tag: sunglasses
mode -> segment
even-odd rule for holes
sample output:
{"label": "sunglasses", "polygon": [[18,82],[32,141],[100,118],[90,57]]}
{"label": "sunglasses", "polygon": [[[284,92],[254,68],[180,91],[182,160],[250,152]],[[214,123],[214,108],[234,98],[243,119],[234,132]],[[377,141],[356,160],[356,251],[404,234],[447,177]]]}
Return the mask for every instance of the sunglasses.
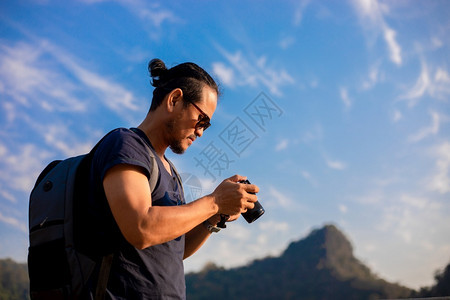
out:
{"label": "sunglasses", "polygon": [[204,131],[211,126],[210,119],[210,117],[205,113],[194,103],[190,101],[187,101],[191,104],[199,111],[201,115],[199,117],[197,122],[195,126],[196,129],[203,129],[203,131]]}

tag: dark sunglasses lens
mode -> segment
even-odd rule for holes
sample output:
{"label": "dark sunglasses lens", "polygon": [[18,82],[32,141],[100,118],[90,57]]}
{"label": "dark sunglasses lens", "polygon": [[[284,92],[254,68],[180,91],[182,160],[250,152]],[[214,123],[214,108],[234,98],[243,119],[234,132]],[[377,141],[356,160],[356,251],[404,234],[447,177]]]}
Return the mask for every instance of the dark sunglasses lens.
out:
{"label": "dark sunglasses lens", "polygon": [[199,128],[203,128],[201,129],[205,130],[210,127],[211,123],[210,125],[209,118],[201,118],[203,119],[199,120],[196,126]]}

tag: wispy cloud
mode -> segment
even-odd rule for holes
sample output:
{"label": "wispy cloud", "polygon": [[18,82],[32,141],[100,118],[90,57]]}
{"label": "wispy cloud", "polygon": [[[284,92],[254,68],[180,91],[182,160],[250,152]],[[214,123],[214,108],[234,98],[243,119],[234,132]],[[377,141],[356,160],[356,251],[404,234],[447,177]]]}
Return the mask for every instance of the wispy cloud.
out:
{"label": "wispy cloud", "polygon": [[391,118],[393,122],[398,122],[403,119],[403,115],[401,111],[397,110],[394,110],[391,114]]}
{"label": "wispy cloud", "polygon": [[288,208],[292,207],[292,203],[293,205],[291,198],[284,194],[280,191],[275,188],[276,187],[271,186],[269,189],[269,193],[271,197],[272,200],[273,198],[276,202],[275,206],[280,206],[284,208]]}
{"label": "wispy cloud", "polygon": [[294,12],[294,18],[293,22],[295,26],[299,26],[301,23],[303,19],[303,16],[307,7],[311,1],[309,0],[302,0],[297,3],[297,6]]}
{"label": "wispy cloud", "polygon": [[353,0],[352,2],[357,12],[361,22],[363,26],[371,30],[380,31],[382,34],[388,48],[390,60],[397,65],[402,65],[402,51],[400,46],[397,40],[397,32],[389,26],[384,17],[389,11],[388,5],[379,2],[376,0]]}
{"label": "wispy cloud", "polygon": [[384,76],[380,70],[380,63],[375,63],[370,67],[367,79],[363,82],[362,87],[363,90],[368,90],[372,88],[381,80],[383,80]]}
{"label": "wispy cloud", "polygon": [[[98,138],[98,130],[90,130],[87,124],[75,124],[77,132],[87,132],[90,136],[76,134],[69,130],[71,122],[77,118],[73,115],[87,114],[96,110],[103,115],[107,112],[114,112],[119,118],[130,119],[137,108],[134,96],[119,84],[87,69],[79,59],[47,41],[32,36],[27,43],[21,42],[16,43],[4,40],[0,48],[0,93],[2,100],[0,113],[2,128],[0,132],[2,142],[0,146],[0,180],[3,191],[0,197],[17,206],[22,207],[40,171],[54,157],[67,157],[87,152],[92,145],[92,138]],[[64,115],[72,115],[72,120],[65,119]],[[28,135],[27,141],[22,139]]]}
{"label": "wispy cloud", "polygon": [[396,197],[397,201],[392,200],[384,207],[382,217],[380,221],[379,229],[386,231],[391,231],[403,239],[403,241],[407,243],[417,243],[424,239],[428,239],[430,224],[441,223],[440,226],[433,227],[442,230],[450,226],[441,226],[442,222],[435,219],[440,216],[443,220],[447,218],[440,212],[441,205],[437,201],[433,201],[425,197],[420,197],[408,194],[402,194]]}
{"label": "wispy cloud", "polygon": [[282,139],[282,140],[278,142],[279,143],[275,146],[275,150],[277,151],[281,151],[287,148],[289,144],[289,140],[287,139]]}
{"label": "wispy cloud", "polygon": [[434,111],[430,111],[431,120],[431,124],[428,126],[421,129],[416,133],[410,136],[409,135],[408,141],[413,143],[418,142],[432,135],[436,135],[439,133],[440,125],[441,121],[442,123],[442,116],[438,113]]}
{"label": "wispy cloud", "polygon": [[323,125],[319,123],[318,123],[308,130],[305,131],[301,136],[301,141],[304,143],[309,144],[313,142],[320,141],[323,139],[324,135]]}
{"label": "wispy cloud", "polygon": [[377,205],[381,204],[384,200],[384,194],[382,189],[374,189],[369,191],[362,195],[356,197],[355,200],[358,203],[365,205]]}
{"label": "wispy cloud", "polygon": [[234,73],[233,69],[231,67],[227,67],[224,63],[220,62],[216,62],[214,63],[213,64],[213,73],[217,76],[221,83],[222,83],[230,87],[234,85],[235,76]]}
{"label": "wispy cloud", "polygon": [[430,180],[428,185],[431,190],[436,191],[442,194],[450,193],[450,142],[446,141],[439,145],[434,148],[432,152],[436,156],[435,173]]}
{"label": "wispy cloud", "polygon": [[303,169],[300,173],[303,178],[307,181],[313,186],[316,187],[318,186],[318,182],[317,181],[308,171],[304,170]]}
{"label": "wispy cloud", "polygon": [[295,43],[295,38],[292,36],[286,36],[281,39],[279,43],[280,48],[284,50],[288,48]]}
{"label": "wispy cloud", "polygon": [[35,110],[37,109],[48,112],[86,112],[88,108],[93,106],[91,102],[100,100],[106,108],[115,113],[120,117],[131,120],[130,112],[138,111],[136,96],[118,83],[108,79],[83,67],[84,63],[76,57],[53,44],[47,41],[35,38],[33,43],[20,43],[12,44],[4,43],[0,48],[0,79],[2,83],[0,87],[0,93],[7,96],[2,105],[7,113],[7,120],[14,121],[21,107]]}
{"label": "wispy cloud", "polygon": [[[152,22],[155,26],[159,28],[165,22],[174,23],[178,23],[182,20],[176,16],[172,11],[163,8],[156,4],[154,4],[149,7],[148,5],[149,3],[145,1],[132,1],[139,4],[132,6],[134,12],[136,12],[144,21],[148,21]],[[130,2],[129,0],[124,2]]]}
{"label": "wispy cloud", "polygon": [[14,195],[7,191],[8,190],[2,189],[0,191],[0,196],[1,198],[9,201],[16,204],[17,200],[14,196]]}
{"label": "wispy cloud", "polygon": [[408,101],[408,107],[414,107],[425,95],[429,95],[429,96],[439,100],[446,100],[450,94],[450,76],[447,70],[442,67],[438,67],[435,71],[433,77],[432,71],[430,71],[426,61],[422,58],[421,65],[421,71],[416,82],[407,92],[400,96],[400,99]]}
{"label": "wispy cloud", "polygon": [[[385,242],[385,248],[369,247],[374,249],[365,249],[368,253],[372,253],[371,257],[375,262],[380,255],[382,260],[391,259],[384,256],[390,257],[397,247],[410,247],[415,249],[414,253],[409,254],[408,258],[400,258],[405,261],[399,262],[395,257],[395,264],[383,268],[390,274],[395,274],[395,270],[412,260],[419,261],[418,266],[411,268],[421,272],[426,272],[430,273],[445,261],[448,257],[448,251],[444,252],[441,248],[448,249],[449,244],[447,239],[442,240],[450,229],[450,224],[447,220],[445,205],[445,198],[440,199],[434,195],[426,192],[423,185],[417,184],[408,187],[406,193],[404,187],[397,190],[398,184],[393,184],[392,180],[406,182],[404,178],[409,176],[402,176],[398,179],[388,179],[389,184],[381,183],[376,183],[376,187],[367,193],[355,199],[357,203],[368,207],[369,215],[375,216],[376,221],[373,227],[371,241],[376,240],[375,236],[379,235]],[[423,284],[423,278],[412,276],[408,279],[418,286]],[[449,155],[450,145],[439,147],[434,150]],[[444,159],[443,165],[450,165],[450,158]],[[428,257],[428,253],[433,253],[433,260]],[[450,181],[447,176],[447,185],[450,189]],[[404,276],[404,281],[409,276]]]}
{"label": "wispy cloud", "polygon": [[343,204],[339,204],[338,207],[339,211],[344,214],[346,214],[348,212],[348,208],[347,206]]}
{"label": "wispy cloud", "polygon": [[[49,158],[50,154],[49,152],[42,149],[38,149],[37,146],[30,144],[25,144],[17,149],[6,150],[2,153],[0,163],[0,169],[3,170],[0,174],[0,181],[8,184],[5,191],[9,192],[14,191],[29,192],[34,184],[34,182],[37,177],[37,172],[42,169],[43,163],[45,161]],[[6,148],[3,144],[2,148]]]}
{"label": "wispy cloud", "polygon": [[259,227],[262,231],[279,232],[286,232],[288,231],[290,227],[288,223],[284,222],[277,222],[270,220],[268,221],[263,221],[259,223]]}
{"label": "wispy cloud", "polygon": [[326,158],[326,163],[329,168],[336,170],[345,170],[347,168],[347,164],[344,162],[337,160],[332,160],[328,158]]}
{"label": "wispy cloud", "polygon": [[77,62],[77,58],[54,45],[46,43],[46,50],[54,56],[58,61],[60,63],[76,77],[83,86],[90,89],[94,92],[100,94],[100,98],[106,107],[110,108],[113,111],[120,115],[126,110],[137,111],[139,108],[135,102],[136,100],[132,92],[126,89],[117,83],[107,79],[101,75],[91,71],[86,68],[82,67],[82,63]]}
{"label": "wispy cloud", "polygon": [[[0,48],[0,78],[2,82],[0,93],[8,96],[12,98],[16,104],[25,107],[37,106],[46,111],[86,111],[86,104],[76,98],[76,87],[72,82],[68,81],[64,75],[54,67],[54,63],[45,58],[48,53],[44,47],[38,44],[20,43],[10,45],[6,42]],[[14,111],[10,105],[8,110],[12,115]]]}
{"label": "wispy cloud", "polygon": [[441,39],[440,39],[437,37],[432,37],[431,40],[431,42],[434,48],[436,49],[441,48],[444,44]]}
{"label": "wispy cloud", "polygon": [[351,108],[352,104],[352,100],[350,98],[348,94],[348,92],[347,88],[343,87],[341,87],[340,90],[340,97],[344,105],[347,110]]}
{"label": "wispy cloud", "polygon": [[347,169],[347,163],[344,162],[339,160],[333,159],[330,158],[328,154],[327,154],[324,150],[322,155],[324,159],[327,166],[332,169],[337,170],[343,170]]}
{"label": "wispy cloud", "polygon": [[147,1],[139,0],[81,0],[79,1],[88,4],[95,4],[107,2],[114,2],[118,3],[129,10],[135,15],[139,17],[143,21],[152,23],[155,27],[160,28],[163,23],[176,23],[182,21],[172,11],[165,8],[160,5],[160,4]]}
{"label": "wispy cloud", "polygon": [[[374,235],[380,235],[385,244],[384,250],[380,249],[370,257],[374,259],[377,255],[381,255],[385,261],[392,261],[389,265],[384,267],[385,271],[392,275],[396,273],[395,269],[404,268],[411,261],[415,262],[416,266],[406,268],[417,274],[407,274],[402,276],[396,275],[395,276],[409,282],[412,285],[419,287],[424,285],[424,277],[416,275],[425,273],[430,274],[439,267],[448,261],[448,255],[450,247],[449,241],[447,237],[450,230],[450,224],[448,221],[447,211],[442,202],[435,200],[433,196],[425,196],[417,191],[410,193],[390,194],[385,197],[381,211],[377,211],[377,207],[373,206],[371,213],[378,215],[376,224],[373,231]],[[413,252],[409,252],[399,257],[392,259],[392,253],[399,248],[410,248],[416,250]],[[433,280],[430,275],[429,279],[430,285]]]}
{"label": "wispy cloud", "polygon": [[430,76],[428,70],[428,68],[425,62],[423,62],[421,72],[415,84],[407,93],[400,97],[401,98],[409,100],[407,104],[411,107],[415,106],[420,98],[425,94],[430,87],[431,86],[430,81],[431,83]]}
{"label": "wispy cloud", "polygon": [[390,60],[398,65],[402,64],[401,48],[399,44],[397,43],[396,39],[396,35],[397,35],[396,31],[392,29],[385,24],[384,23],[383,29],[384,37],[389,49],[390,53]]}
{"label": "wispy cloud", "polygon": [[15,218],[8,216],[3,215],[1,211],[0,213],[0,222],[5,223],[16,228],[25,233],[28,232],[26,225],[26,224]]}
{"label": "wispy cloud", "polygon": [[250,86],[255,87],[262,85],[269,89],[271,93],[278,96],[282,95],[281,88],[283,86],[292,84],[296,81],[284,69],[272,67],[267,63],[267,59],[264,55],[257,58],[246,57],[240,50],[232,54],[217,44],[217,48],[223,55],[231,66],[227,66],[221,62],[217,62],[213,63],[214,73],[224,81],[223,83],[230,87],[239,86]]}
{"label": "wispy cloud", "polygon": [[[77,140],[71,138],[70,130],[67,126],[55,124],[46,126],[43,136],[46,144],[50,147],[63,153],[64,157],[68,157],[82,154],[88,152],[93,145],[91,142],[81,142]],[[64,139],[60,138],[64,136]]]}

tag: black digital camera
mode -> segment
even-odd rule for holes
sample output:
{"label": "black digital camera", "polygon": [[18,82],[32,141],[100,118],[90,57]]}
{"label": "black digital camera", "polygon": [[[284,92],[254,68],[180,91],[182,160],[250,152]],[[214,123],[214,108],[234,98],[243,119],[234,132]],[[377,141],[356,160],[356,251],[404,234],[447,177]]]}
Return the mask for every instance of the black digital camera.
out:
{"label": "black digital camera", "polygon": [[[247,222],[250,223],[254,222],[256,220],[265,213],[265,211],[261,204],[258,201],[254,203],[254,208],[248,210],[244,213],[242,213],[242,215]],[[225,222],[228,220],[229,216],[224,214],[220,214],[221,219],[220,221],[217,225],[217,227],[222,228],[226,228],[226,226]],[[250,184],[251,183],[247,180],[242,180],[244,181],[239,181],[238,183]],[[256,194],[254,193],[249,193],[252,194]]]}
{"label": "black digital camera", "polygon": [[[258,201],[254,203],[254,208],[248,210],[244,213],[242,213],[242,215],[247,222],[250,223],[254,222],[256,220],[265,213],[265,211],[262,205]],[[243,181],[239,181],[239,183],[250,184],[249,180],[245,180]],[[256,193],[252,193],[250,194],[254,194]]]}

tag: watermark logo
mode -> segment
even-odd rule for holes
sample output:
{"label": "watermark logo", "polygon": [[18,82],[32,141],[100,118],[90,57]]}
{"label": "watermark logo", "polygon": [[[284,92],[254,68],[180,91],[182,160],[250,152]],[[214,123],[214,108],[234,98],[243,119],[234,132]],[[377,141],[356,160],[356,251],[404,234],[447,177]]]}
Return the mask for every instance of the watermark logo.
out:
{"label": "watermark logo", "polygon": [[266,127],[269,123],[271,121],[275,118],[281,116],[283,112],[279,106],[273,101],[264,93],[262,92],[243,110],[250,118],[261,130],[266,131]]}
{"label": "watermark logo", "polygon": [[194,175],[190,173],[181,173],[180,176],[182,180],[184,192],[185,201],[188,203],[201,197],[203,192],[201,183],[199,179]]}
{"label": "watermark logo", "polygon": [[239,157],[258,137],[254,131],[240,118],[236,117],[219,135],[220,139]]}
{"label": "watermark logo", "polygon": [[196,167],[200,169],[203,175],[208,177],[214,182],[219,178],[221,178],[223,173],[229,169],[231,165],[237,161],[241,156],[259,137],[257,131],[265,133],[267,130],[267,126],[277,118],[281,117],[283,113],[282,109],[270,98],[263,91],[259,95],[244,108],[242,116],[238,116],[225,127],[219,134],[219,140],[211,141],[194,159],[196,162]]}
{"label": "watermark logo", "polygon": [[195,156],[194,159],[197,162],[196,167],[201,167],[204,171],[203,175],[207,175],[211,177],[215,181],[216,179],[215,174],[221,176],[223,171],[228,169],[230,165],[235,160],[231,160],[226,152],[220,148],[215,145],[214,142],[210,142],[199,154],[196,158]]}

